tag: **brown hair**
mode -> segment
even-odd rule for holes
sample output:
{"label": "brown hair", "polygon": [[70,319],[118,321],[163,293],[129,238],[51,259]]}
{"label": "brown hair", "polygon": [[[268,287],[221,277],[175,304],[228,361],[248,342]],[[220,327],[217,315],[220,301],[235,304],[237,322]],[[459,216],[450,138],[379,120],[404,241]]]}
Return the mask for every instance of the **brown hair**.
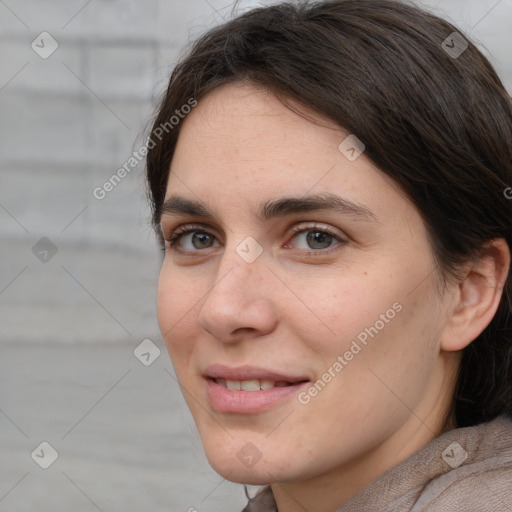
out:
{"label": "brown hair", "polygon": [[[475,256],[486,242],[502,236],[512,248],[512,201],[505,197],[506,184],[512,184],[512,106],[510,97],[490,64],[472,43],[459,56],[447,51],[445,40],[454,45],[451,34],[457,31],[451,24],[416,7],[391,0],[337,0],[333,1],[286,3],[255,9],[209,31],[198,40],[174,70],[154,122],[153,130],[166,123],[174,113],[192,97],[198,101],[215,88],[228,83],[248,81],[272,91],[284,104],[289,99],[304,105],[331,119],[364,142],[366,156],[397,182],[419,210],[425,222],[440,273],[444,277],[455,275],[461,263]],[[458,427],[474,425],[502,414],[512,415],[512,286],[509,274],[498,311],[485,331],[464,350],[455,395],[453,414]],[[165,133],[147,154],[147,177],[154,224],[157,231],[171,162],[179,134],[179,125]]]}

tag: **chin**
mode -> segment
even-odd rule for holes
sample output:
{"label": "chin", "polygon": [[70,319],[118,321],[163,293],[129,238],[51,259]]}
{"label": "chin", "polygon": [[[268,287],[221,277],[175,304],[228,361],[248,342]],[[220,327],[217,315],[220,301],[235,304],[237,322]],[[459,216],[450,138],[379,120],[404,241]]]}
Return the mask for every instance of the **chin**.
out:
{"label": "chin", "polygon": [[265,456],[260,452],[256,451],[256,447],[250,443],[242,444],[244,448],[227,443],[223,444],[217,443],[213,446],[204,446],[207,459],[212,468],[225,479],[235,483],[259,486],[266,485],[277,482],[288,482],[307,475],[311,469],[302,467],[303,460],[291,460],[285,453],[281,454],[281,459],[275,451],[269,458]]}
{"label": "chin", "polygon": [[234,439],[230,439],[231,442],[226,442],[204,443],[204,451],[210,465],[219,475],[228,480],[235,483],[254,485],[267,485],[272,477],[275,477],[274,472],[276,471],[277,461],[270,462],[255,445],[249,442],[238,442]]}
{"label": "chin", "polygon": [[233,461],[225,462],[220,461],[220,463],[212,458],[208,457],[209,462],[213,469],[221,476],[227,480],[238,484],[257,485],[266,485],[270,483],[270,475],[264,468],[261,461],[251,468],[239,467],[242,465]]}

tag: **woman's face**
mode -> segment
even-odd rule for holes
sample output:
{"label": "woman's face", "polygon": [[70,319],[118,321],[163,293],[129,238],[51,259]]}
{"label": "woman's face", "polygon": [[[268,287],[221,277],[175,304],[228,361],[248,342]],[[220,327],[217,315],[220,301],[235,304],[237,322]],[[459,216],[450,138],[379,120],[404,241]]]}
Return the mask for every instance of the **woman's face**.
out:
{"label": "woman's face", "polygon": [[282,105],[274,96],[247,84],[220,87],[201,100],[184,121],[171,167],[161,225],[166,239],[179,235],[167,249],[159,279],[158,314],[160,327],[186,400],[197,425],[209,461],[220,474],[232,481],[256,484],[298,481],[358,467],[377,473],[404,458],[437,434],[453,392],[452,382],[447,382],[447,360],[439,345],[446,319],[425,228],[418,212],[392,180],[376,168],[342,130],[316,115],[323,126],[310,122]]}

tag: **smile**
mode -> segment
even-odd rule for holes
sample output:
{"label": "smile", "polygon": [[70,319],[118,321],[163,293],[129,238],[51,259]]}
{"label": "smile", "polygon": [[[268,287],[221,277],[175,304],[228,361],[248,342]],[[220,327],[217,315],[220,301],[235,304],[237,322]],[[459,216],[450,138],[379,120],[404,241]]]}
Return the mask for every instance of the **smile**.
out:
{"label": "smile", "polygon": [[253,366],[241,366],[233,367],[222,364],[213,364],[204,369],[202,373],[206,387],[206,393],[210,407],[217,413],[228,414],[253,414],[263,412],[271,408],[284,404],[288,400],[292,399],[305,387],[311,383],[310,379],[304,375],[296,374],[287,374],[271,369]]}
{"label": "smile", "polygon": [[272,389],[276,387],[284,387],[293,385],[293,383],[284,381],[258,380],[246,380],[240,381],[232,380],[228,380],[221,378],[216,378],[215,381],[219,385],[231,390],[246,391],[250,391],[250,392],[263,390],[267,390]]}

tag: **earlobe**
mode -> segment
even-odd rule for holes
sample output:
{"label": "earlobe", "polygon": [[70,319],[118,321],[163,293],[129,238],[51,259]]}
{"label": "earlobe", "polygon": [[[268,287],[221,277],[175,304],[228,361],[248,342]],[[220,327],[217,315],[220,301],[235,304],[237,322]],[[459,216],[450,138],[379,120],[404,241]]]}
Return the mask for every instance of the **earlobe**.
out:
{"label": "earlobe", "polygon": [[510,267],[510,252],[507,242],[501,237],[487,244],[483,247],[478,259],[469,266],[465,277],[458,285],[448,323],[442,336],[441,349],[449,352],[462,350],[480,335],[492,320],[498,308]]}

